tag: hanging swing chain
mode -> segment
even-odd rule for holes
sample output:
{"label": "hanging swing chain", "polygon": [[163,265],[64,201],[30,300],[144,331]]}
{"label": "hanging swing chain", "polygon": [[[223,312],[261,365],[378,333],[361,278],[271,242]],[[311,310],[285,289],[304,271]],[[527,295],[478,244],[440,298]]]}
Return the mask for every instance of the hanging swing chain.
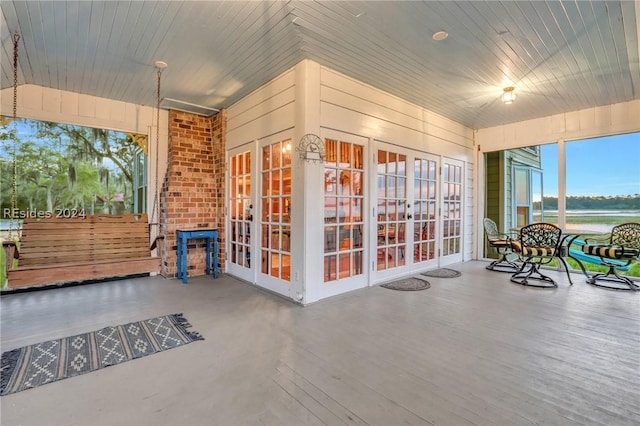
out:
{"label": "hanging swing chain", "polygon": [[157,94],[156,101],[157,99],[156,108],[156,133],[155,144],[156,148],[155,157],[155,188],[154,201],[150,223],[154,224],[158,226],[160,221],[156,219],[156,210],[158,210],[159,201],[158,198],[159,191],[158,190],[158,182],[159,152],[159,137],[160,113],[161,79],[162,69],[158,68],[157,73]]}
{"label": "hanging swing chain", "polygon": [[13,47],[13,61],[14,65],[13,70],[13,89],[14,87],[13,96],[13,119],[16,119],[17,115],[17,79],[18,57],[18,48],[19,44],[20,36],[16,31],[13,37],[14,44]]}
{"label": "hanging swing chain", "polygon": [[[9,239],[14,241],[14,226],[17,228],[14,223],[14,215],[17,208],[17,142],[14,140],[12,154],[12,184],[11,207],[9,230]],[[12,116],[14,123],[17,118],[17,91],[18,57],[18,49],[20,36],[16,30],[13,37],[13,107]]]}

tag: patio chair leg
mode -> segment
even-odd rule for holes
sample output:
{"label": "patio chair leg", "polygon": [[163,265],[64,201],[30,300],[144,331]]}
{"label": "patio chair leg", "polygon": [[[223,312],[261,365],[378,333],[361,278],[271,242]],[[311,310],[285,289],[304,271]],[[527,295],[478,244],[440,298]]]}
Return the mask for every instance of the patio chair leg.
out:
{"label": "patio chair leg", "polygon": [[570,285],[573,285],[573,283],[571,279],[569,269],[567,264],[565,260],[560,256],[558,258],[561,262],[563,265],[567,275]]}
{"label": "patio chair leg", "polygon": [[515,263],[509,260],[505,254],[502,254],[501,258],[493,261],[488,265],[487,264],[486,269],[498,272],[507,272],[512,273],[518,271],[521,267]]}
{"label": "patio chair leg", "polygon": [[[614,266],[609,265],[609,271],[606,273],[599,273],[592,275],[587,279],[587,283],[595,286],[617,290],[628,291],[640,291],[640,286],[627,277],[622,276],[618,275],[616,271]],[[602,281],[614,283],[625,284],[629,287],[628,288],[613,286],[615,285],[605,285],[597,282]]]}
{"label": "patio chair leg", "polygon": [[[526,286],[529,286],[543,288],[557,288],[558,286],[556,282],[551,278],[541,273],[538,264],[526,261],[517,273],[515,273],[510,279],[512,282]],[[536,280],[541,282],[540,284],[530,283],[529,280]],[[524,270],[527,263],[531,266],[528,270]],[[546,285],[542,283],[548,283]]]}

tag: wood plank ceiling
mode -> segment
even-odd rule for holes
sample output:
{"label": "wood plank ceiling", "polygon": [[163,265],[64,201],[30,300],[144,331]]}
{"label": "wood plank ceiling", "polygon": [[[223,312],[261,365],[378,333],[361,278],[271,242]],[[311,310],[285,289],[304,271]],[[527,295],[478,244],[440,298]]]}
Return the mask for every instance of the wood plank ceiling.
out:
{"label": "wood plank ceiling", "polygon": [[[308,58],[475,129],[602,105],[640,99],[639,29],[640,3],[631,1],[443,1],[439,2],[379,1],[170,1],[1,1],[1,88],[12,87],[12,33],[20,32],[19,84],[27,83],[141,104],[155,105],[156,60],[170,64],[163,74],[163,97],[216,109],[225,108],[303,59]],[[518,98],[512,105],[505,105],[499,100],[504,86],[515,85]],[[442,29],[450,34],[444,41],[434,41],[431,36]]]}

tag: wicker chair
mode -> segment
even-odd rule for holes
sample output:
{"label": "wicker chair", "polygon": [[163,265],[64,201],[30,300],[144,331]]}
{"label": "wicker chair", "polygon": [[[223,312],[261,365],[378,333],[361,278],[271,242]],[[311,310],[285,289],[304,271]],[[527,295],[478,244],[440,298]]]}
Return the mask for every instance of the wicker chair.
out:
{"label": "wicker chair", "polygon": [[489,264],[485,269],[501,272],[508,272],[512,273],[518,271],[520,267],[514,262],[508,259],[507,256],[513,253],[512,242],[517,236],[514,234],[507,234],[499,232],[496,223],[491,219],[485,217],[483,223],[487,240],[489,245],[494,248],[500,257]]}
{"label": "wicker chair", "polygon": [[636,291],[640,290],[640,286],[627,277],[618,275],[616,268],[620,266],[620,261],[626,262],[623,266],[629,266],[632,262],[640,260],[640,223],[625,223],[613,227],[610,236],[608,243],[604,244],[591,240],[587,239],[582,247],[582,251],[586,254],[597,256],[599,257],[602,265],[609,268],[608,272],[604,273],[597,273],[589,277],[587,282],[592,285],[619,290],[627,290]]}
{"label": "wicker chair", "polygon": [[[541,273],[540,267],[549,263],[557,258],[564,266],[570,284],[572,284],[567,265],[561,255],[562,233],[561,229],[554,224],[546,223],[534,223],[521,228],[518,240],[512,243],[515,252],[517,252],[523,263],[517,272],[511,277],[511,281],[523,285],[545,288],[557,288],[557,283],[550,277]],[[535,280],[541,282],[538,284],[529,282],[529,280]]]}

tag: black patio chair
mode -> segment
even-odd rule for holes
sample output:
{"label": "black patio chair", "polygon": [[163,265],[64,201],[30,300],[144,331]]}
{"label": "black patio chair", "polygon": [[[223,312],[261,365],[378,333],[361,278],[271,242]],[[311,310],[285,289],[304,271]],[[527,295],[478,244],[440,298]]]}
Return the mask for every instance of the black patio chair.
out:
{"label": "black patio chair", "polygon": [[[540,271],[540,267],[549,264],[556,258],[564,265],[570,284],[572,284],[566,263],[562,257],[561,248],[562,240],[562,230],[554,224],[546,223],[534,223],[521,228],[518,240],[512,242],[512,246],[523,263],[517,272],[511,277],[511,281],[523,285],[544,288],[557,288],[558,286],[554,280]],[[528,280],[535,280],[533,283]]]}
{"label": "black patio chair", "polygon": [[517,239],[517,234],[511,234],[501,233],[498,229],[496,224],[491,218],[484,218],[483,223],[486,237],[489,245],[494,248],[500,257],[486,266],[486,269],[499,272],[508,272],[512,273],[519,270],[519,265],[508,259],[508,255],[513,254],[512,240]]}
{"label": "black patio chair", "polygon": [[582,251],[587,254],[599,257],[602,265],[610,269],[605,273],[597,273],[591,276],[587,280],[588,283],[597,286],[619,290],[627,290],[636,291],[640,290],[640,285],[636,284],[629,277],[619,275],[615,269],[620,266],[619,260],[625,262],[624,266],[629,266],[632,262],[640,260],[640,223],[635,223],[631,222],[614,226],[611,232],[609,241],[604,244],[591,239],[586,239],[585,243],[582,247]]}

